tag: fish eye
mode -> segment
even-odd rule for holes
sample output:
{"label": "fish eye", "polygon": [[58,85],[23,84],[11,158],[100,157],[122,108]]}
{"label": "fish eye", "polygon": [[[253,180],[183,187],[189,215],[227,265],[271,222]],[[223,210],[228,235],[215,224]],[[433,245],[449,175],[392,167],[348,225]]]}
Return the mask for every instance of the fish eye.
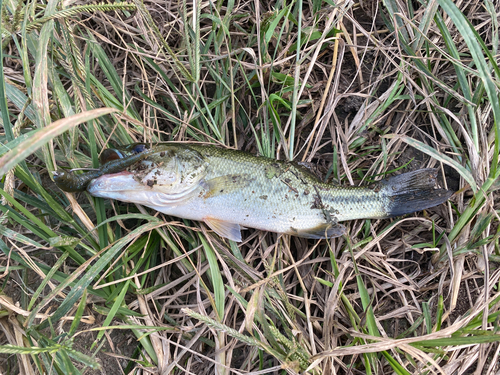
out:
{"label": "fish eye", "polygon": [[124,157],[123,153],[118,150],[114,149],[105,149],[101,154],[99,159],[100,159],[101,166],[113,160],[121,159]]}
{"label": "fish eye", "polygon": [[146,145],[144,144],[139,144],[135,145],[132,151],[132,152],[136,154],[139,153],[144,152],[146,149]]}

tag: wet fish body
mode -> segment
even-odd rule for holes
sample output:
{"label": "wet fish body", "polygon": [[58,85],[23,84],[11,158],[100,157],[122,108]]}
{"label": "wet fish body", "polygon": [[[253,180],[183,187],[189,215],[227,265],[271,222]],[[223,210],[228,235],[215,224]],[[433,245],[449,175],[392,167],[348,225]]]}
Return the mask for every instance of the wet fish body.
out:
{"label": "wet fish body", "polygon": [[121,173],[105,174],[93,180],[86,189],[94,196],[141,204],[170,215],[193,220],[203,221],[218,234],[235,241],[241,241],[241,229],[247,227],[310,238],[336,237],[345,233],[345,227],[338,222],[366,218],[387,218],[417,211],[443,203],[451,196],[452,192],[436,188],[436,170],[425,169],[407,173],[380,181],[370,187],[341,187],[323,183],[305,168],[296,163],[254,156],[248,153],[209,146],[166,143],[152,146],[141,160],[131,165]]}

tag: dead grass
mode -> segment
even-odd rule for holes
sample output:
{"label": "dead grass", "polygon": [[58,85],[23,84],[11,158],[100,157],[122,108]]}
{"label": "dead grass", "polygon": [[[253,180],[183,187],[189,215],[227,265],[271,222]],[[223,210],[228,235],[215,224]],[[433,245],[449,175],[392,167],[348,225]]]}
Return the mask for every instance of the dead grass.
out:
{"label": "dead grass", "polygon": [[[4,2],[2,24],[4,92],[8,100],[0,105],[4,127],[0,134],[0,158],[7,173],[1,182],[0,238],[2,285],[0,300],[1,373],[272,374],[499,374],[499,264],[497,187],[500,132],[498,49],[498,6],[491,2],[468,2],[457,8],[448,0],[424,3],[383,1],[274,4],[254,2],[136,2],[84,7],[56,1],[48,4]],[[56,168],[96,166],[101,149],[137,141],[208,142],[273,157],[308,162],[329,182],[348,185],[366,183],[393,171],[439,167],[443,185],[458,191],[447,204],[408,217],[391,220],[360,220],[347,223],[349,235],[327,241],[314,241],[248,229],[241,244],[225,241],[199,223],[167,217],[145,208],[60,192],[52,183],[50,172]],[[91,109],[111,107],[110,115]]]}

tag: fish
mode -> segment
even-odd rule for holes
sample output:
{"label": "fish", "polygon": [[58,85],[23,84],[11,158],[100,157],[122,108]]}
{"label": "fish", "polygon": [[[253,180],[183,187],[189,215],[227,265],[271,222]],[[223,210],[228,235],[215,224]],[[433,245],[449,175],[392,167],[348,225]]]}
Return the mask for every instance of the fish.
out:
{"label": "fish", "polygon": [[[103,173],[85,185],[92,196],[140,204],[171,216],[203,222],[220,236],[238,242],[242,241],[241,230],[249,228],[292,235],[310,239],[334,238],[346,234],[346,227],[339,222],[358,219],[381,219],[404,215],[429,208],[446,202],[454,192],[437,187],[437,169],[422,169],[397,175],[374,183],[369,186],[340,186],[324,183],[306,168],[295,162],[277,160],[240,151],[222,148],[211,145],[164,143],[144,147],[143,152],[119,158],[126,167],[120,171],[111,167],[113,173]],[[140,160],[129,160],[139,155]]]}

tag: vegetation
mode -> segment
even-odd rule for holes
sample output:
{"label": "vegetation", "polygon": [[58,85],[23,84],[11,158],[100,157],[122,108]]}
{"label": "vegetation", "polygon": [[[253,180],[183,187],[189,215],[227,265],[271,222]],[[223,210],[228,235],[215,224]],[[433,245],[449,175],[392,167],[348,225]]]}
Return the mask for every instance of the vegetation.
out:
{"label": "vegetation", "polygon": [[[0,373],[5,374],[83,374],[120,373],[223,374],[361,374],[496,374],[500,369],[500,284],[499,213],[500,91],[498,2],[492,0],[457,2],[451,0],[264,2],[159,2],[134,0],[104,3],[0,0],[2,39],[0,85],[0,275]],[[139,141],[207,142],[268,156],[311,163],[325,181],[346,185],[366,183],[401,170],[435,167],[441,171],[442,185],[457,191],[447,204],[407,217],[390,220],[361,220],[347,223],[348,235],[336,239],[316,241],[247,229],[241,244],[222,239],[200,223],[164,216],[146,208],[59,191],[51,180],[54,169],[97,167],[99,153],[107,147]]]}

